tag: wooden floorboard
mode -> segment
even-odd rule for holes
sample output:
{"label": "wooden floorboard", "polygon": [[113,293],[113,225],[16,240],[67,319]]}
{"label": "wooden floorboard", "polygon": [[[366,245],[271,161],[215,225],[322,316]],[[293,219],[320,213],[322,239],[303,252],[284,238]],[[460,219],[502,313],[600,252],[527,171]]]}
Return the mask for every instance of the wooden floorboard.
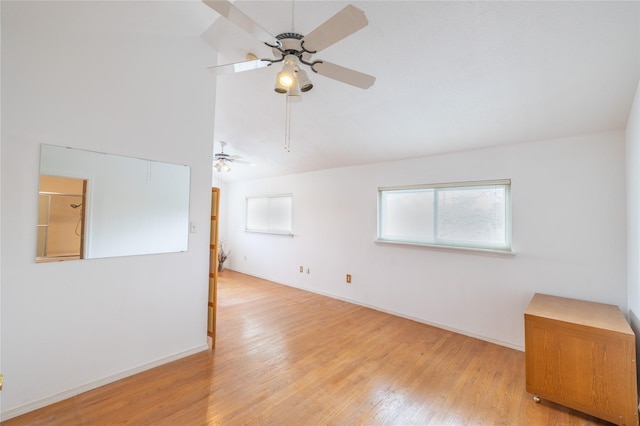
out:
{"label": "wooden floorboard", "polygon": [[3,426],[38,425],[473,425],[603,425],[608,423],[545,401],[538,404],[525,392],[524,353],[356,305],[226,270],[219,279],[217,342],[215,350],[202,352],[150,370],[4,422]]}

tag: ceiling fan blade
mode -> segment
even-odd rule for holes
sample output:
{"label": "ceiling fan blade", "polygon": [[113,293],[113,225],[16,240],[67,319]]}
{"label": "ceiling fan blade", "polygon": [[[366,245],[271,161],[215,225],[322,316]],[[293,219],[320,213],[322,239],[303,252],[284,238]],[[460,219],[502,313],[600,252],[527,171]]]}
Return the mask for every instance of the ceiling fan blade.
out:
{"label": "ceiling fan blade", "polygon": [[205,4],[224,17],[259,40],[266,43],[273,44],[275,37],[262,27],[233,4],[226,0],[202,0]]}
{"label": "ceiling fan blade", "polygon": [[312,69],[319,74],[350,85],[364,89],[371,87],[374,83],[376,79],[375,77],[370,75],[334,64],[323,60],[313,65]]}
{"label": "ceiling fan blade", "polygon": [[317,52],[324,49],[363,28],[368,25],[368,21],[363,11],[352,5],[348,5],[339,12],[303,38],[303,45],[306,50],[312,52]]}
{"label": "ceiling fan blade", "polygon": [[257,165],[255,163],[243,160],[240,160],[234,159],[233,162],[234,163],[253,166]]}
{"label": "ceiling fan blade", "polygon": [[207,69],[214,74],[219,75],[229,74],[252,70],[262,68],[270,65],[272,63],[269,61],[264,61],[260,59],[253,60],[245,61],[240,62],[216,66],[208,67]]}

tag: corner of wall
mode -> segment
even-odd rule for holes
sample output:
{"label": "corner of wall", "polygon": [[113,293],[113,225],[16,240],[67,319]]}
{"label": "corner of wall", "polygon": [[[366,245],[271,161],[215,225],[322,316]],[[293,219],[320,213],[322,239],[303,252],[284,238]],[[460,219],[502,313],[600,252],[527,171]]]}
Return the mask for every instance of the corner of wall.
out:
{"label": "corner of wall", "polygon": [[640,263],[638,259],[640,255],[640,80],[635,93],[625,132],[626,191],[627,213],[627,305],[630,311],[640,312]]}
{"label": "corner of wall", "polygon": [[[640,321],[633,310],[631,308],[628,313],[629,321],[631,327],[636,337],[635,339],[636,343],[636,360],[637,358],[637,354],[640,353]],[[636,376],[637,384],[640,384],[640,369],[636,368]],[[640,386],[638,389],[640,393]],[[637,361],[636,364],[637,366]]]}

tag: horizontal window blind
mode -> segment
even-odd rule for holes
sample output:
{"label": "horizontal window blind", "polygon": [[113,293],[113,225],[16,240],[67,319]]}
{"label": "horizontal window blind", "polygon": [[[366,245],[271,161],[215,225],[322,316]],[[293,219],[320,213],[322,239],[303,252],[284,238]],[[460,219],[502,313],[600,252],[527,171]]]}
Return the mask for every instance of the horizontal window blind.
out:
{"label": "horizontal window blind", "polygon": [[246,197],[246,231],[282,234],[291,234],[292,230],[292,195],[290,194],[253,197]]}
{"label": "horizontal window blind", "polygon": [[398,242],[402,243],[511,251],[511,233],[510,180],[481,181],[439,184],[427,184],[378,188],[378,241]]}

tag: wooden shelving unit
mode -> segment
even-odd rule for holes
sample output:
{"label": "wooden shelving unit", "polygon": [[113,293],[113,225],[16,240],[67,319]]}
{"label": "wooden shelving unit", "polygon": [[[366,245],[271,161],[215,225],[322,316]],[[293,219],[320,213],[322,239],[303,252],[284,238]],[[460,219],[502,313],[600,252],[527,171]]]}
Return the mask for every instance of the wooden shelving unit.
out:
{"label": "wooden shelving unit", "polygon": [[216,322],[217,300],[218,261],[218,220],[219,210],[220,188],[212,188],[211,201],[210,246],[209,278],[208,299],[208,319],[207,334],[212,338],[212,350],[215,346]]}

